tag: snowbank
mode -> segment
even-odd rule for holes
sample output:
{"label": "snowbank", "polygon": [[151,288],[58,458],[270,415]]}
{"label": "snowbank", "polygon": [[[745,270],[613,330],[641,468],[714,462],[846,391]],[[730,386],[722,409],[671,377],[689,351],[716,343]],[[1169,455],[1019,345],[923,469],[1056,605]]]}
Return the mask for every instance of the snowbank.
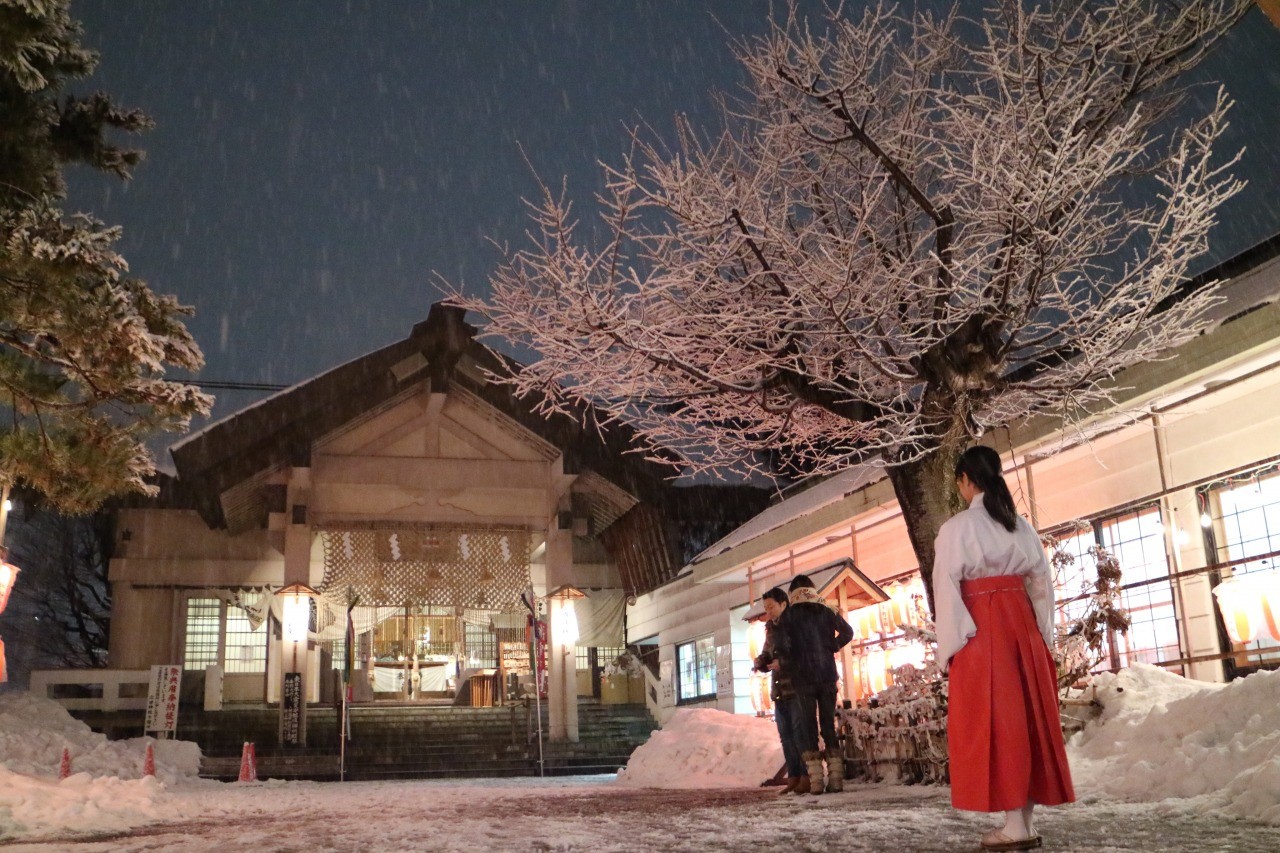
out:
{"label": "snowbank", "polygon": [[163,782],[198,776],[200,753],[197,744],[188,741],[168,740],[160,741],[147,737],[111,741],[70,716],[59,703],[24,692],[2,692],[0,696],[0,765],[11,771],[27,775],[57,778],[64,747],[70,751],[73,772],[99,777],[109,776],[121,779],[141,779],[147,743],[153,745],[157,777]]}
{"label": "snowbank", "polygon": [[1098,698],[1104,707],[1100,718],[1074,737],[1067,747],[1078,794],[1087,797],[1095,794],[1130,802],[1165,802],[1172,808],[1226,815],[1280,825],[1280,672],[1260,672],[1224,685],[1192,681],[1148,665],[1136,665],[1117,674],[1100,676]]}
{"label": "snowbank", "polygon": [[[197,744],[183,741],[157,741],[147,737],[112,742],[73,718],[58,703],[23,692],[0,692],[0,840],[52,827],[71,832],[111,832],[178,816],[163,797],[167,784],[197,777],[200,755]],[[143,777],[142,769],[147,743],[153,744],[157,777]],[[72,775],[63,781],[58,779],[64,747],[72,758]]]}
{"label": "snowbank", "polygon": [[710,709],[680,709],[633,754],[624,769],[619,772],[619,780],[626,785],[638,787],[681,788],[708,788],[756,786],[775,775],[784,761],[775,723],[771,720]]}

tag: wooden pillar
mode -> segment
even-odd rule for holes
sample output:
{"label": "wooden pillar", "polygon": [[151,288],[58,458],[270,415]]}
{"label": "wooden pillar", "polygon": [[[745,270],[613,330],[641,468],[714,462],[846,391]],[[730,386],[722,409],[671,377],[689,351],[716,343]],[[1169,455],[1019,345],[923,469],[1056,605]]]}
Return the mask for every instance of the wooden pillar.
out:
{"label": "wooden pillar", "polygon": [[[575,654],[576,636],[564,637],[561,614],[571,603],[559,598],[548,598],[549,639],[547,652],[549,737],[553,741],[578,742],[579,736]],[[554,520],[547,530],[545,554],[546,584],[548,592],[573,581],[572,533],[570,520],[564,529]]]}
{"label": "wooden pillar", "polygon": [[[284,587],[296,583],[311,586],[310,576],[312,531],[309,522],[308,504],[311,487],[310,468],[292,468],[288,475],[284,538]],[[282,638],[280,666],[281,683],[278,737],[281,744],[285,743],[286,697],[285,684],[296,674],[299,681],[298,710],[298,746],[306,746],[307,699],[310,689],[308,682],[310,643],[307,639],[297,642],[290,642]]]}

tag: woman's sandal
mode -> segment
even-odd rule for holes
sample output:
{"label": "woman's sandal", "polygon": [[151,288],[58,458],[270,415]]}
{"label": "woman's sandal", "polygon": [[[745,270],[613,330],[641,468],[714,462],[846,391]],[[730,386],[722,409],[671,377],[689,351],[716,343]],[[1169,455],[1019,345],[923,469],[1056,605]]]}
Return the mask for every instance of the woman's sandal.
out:
{"label": "woman's sandal", "polygon": [[1036,835],[1020,839],[1013,839],[1006,835],[1002,829],[995,829],[984,834],[981,841],[982,850],[993,851],[1016,851],[1034,849],[1042,846],[1042,840],[1040,836]]}

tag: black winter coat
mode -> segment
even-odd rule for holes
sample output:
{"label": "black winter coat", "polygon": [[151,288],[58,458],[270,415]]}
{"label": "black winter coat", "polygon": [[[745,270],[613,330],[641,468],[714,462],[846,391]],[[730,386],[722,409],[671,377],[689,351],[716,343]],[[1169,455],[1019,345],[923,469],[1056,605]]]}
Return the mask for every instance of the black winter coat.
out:
{"label": "black winter coat", "polygon": [[789,675],[795,688],[835,685],[839,677],[833,656],[853,639],[853,631],[847,621],[821,602],[815,600],[792,603],[779,619],[775,648],[783,670]]}

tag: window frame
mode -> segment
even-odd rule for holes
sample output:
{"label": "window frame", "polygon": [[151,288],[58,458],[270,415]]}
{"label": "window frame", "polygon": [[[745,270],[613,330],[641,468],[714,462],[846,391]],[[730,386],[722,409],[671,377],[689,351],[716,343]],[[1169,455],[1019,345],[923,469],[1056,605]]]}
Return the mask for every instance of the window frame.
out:
{"label": "window frame", "polygon": [[[714,700],[718,697],[716,663],[716,649],[713,635],[708,634],[675,644],[675,696],[677,706],[698,703]],[[693,660],[692,674],[694,684],[692,692],[686,697],[685,692],[687,673],[681,657],[681,649],[692,648]],[[705,692],[703,688],[708,685],[710,689]]]}
{"label": "window frame", "polygon": [[[249,662],[254,668],[244,668],[245,661],[236,660],[234,669],[229,664],[228,658],[229,614],[233,606],[221,597],[195,593],[185,597],[183,604],[182,639],[182,650],[181,655],[183,670],[189,672],[203,672],[210,665],[218,665],[226,675],[265,676],[269,668],[271,630],[265,625],[261,626],[261,654],[254,654]],[[206,611],[203,618],[209,621],[216,610],[217,630],[197,635],[216,639],[215,643],[200,643],[199,660],[193,660],[192,632],[193,603]],[[235,631],[235,636],[256,635],[258,631]],[[209,660],[208,651],[213,648],[213,659]],[[238,643],[233,648],[247,647]]]}
{"label": "window frame", "polygon": [[[1173,582],[1168,539],[1165,533],[1164,513],[1159,502],[1149,502],[1116,510],[1083,520],[1079,526],[1071,525],[1049,530],[1048,534],[1058,539],[1087,539],[1090,545],[1104,549],[1119,562],[1121,571],[1120,588],[1121,605],[1134,623],[1123,637],[1109,630],[1104,643],[1104,657],[1095,671],[1117,671],[1136,662],[1146,662],[1158,666],[1165,658],[1157,653],[1168,645],[1131,646],[1135,624],[1140,630],[1149,625],[1158,642],[1160,632],[1172,628],[1177,660],[1186,657],[1180,614],[1181,610],[1180,596]],[[1126,546],[1158,540],[1164,563],[1157,569],[1158,560],[1149,560],[1135,566],[1130,559],[1128,566],[1121,551]],[[1119,525],[1129,521],[1137,523],[1140,531],[1147,515],[1153,513],[1158,533],[1143,532],[1136,538],[1120,538]],[[1055,577],[1055,597],[1060,608],[1063,601],[1079,597],[1082,593],[1066,587]],[[1135,616],[1165,608],[1170,608],[1170,614],[1134,620]],[[1185,665],[1173,664],[1161,668],[1185,675]],[[1087,553],[1074,552],[1077,560],[1089,559]],[[1065,617],[1070,618],[1072,607],[1067,604]],[[1135,576],[1135,571],[1142,571],[1142,576]],[[1141,596],[1146,601],[1134,601]]]}

